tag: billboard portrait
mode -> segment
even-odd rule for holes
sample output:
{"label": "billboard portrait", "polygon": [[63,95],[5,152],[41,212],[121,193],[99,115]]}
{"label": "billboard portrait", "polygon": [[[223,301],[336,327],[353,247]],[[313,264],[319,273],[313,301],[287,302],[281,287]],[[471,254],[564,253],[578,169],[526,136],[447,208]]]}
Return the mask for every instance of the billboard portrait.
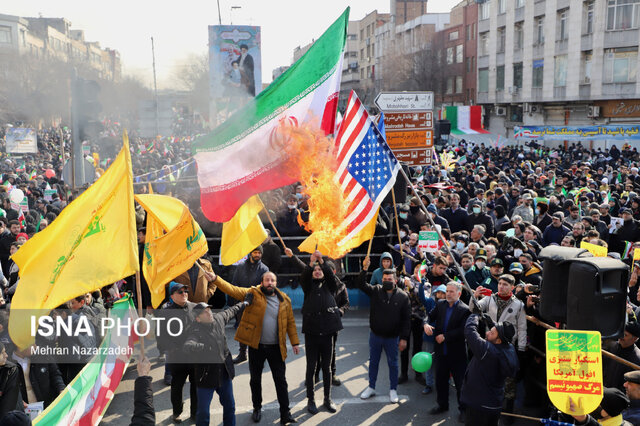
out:
{"label": "billboard portrait", "polygon": [[9,153],[21,154],[28,153],[37,153],[37,135],[35,130],[31,128],[8,128],[6,134],[6,152]]}
{"label": "billboard portrait", "polygon": [[250,98],[255,97],[262,89],[261,62],[261,36],[260,27],[255,26],[217,25],[209,27],[209,55],[210,89],[213,112],[213,116],[227,113],[229,114],[242,105]]}

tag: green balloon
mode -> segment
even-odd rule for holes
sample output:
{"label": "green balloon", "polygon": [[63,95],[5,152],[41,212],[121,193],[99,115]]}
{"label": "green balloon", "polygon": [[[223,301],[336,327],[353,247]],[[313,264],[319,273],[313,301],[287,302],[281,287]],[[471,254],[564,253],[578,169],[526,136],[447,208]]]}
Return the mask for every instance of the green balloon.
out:
{"label": "green balloon", "polygon": [[416,372],[421,373],[428,371],[432,365],[432,357],[431,353],[425,352],[419,352],[413,356],[411,363],[413,368]]}

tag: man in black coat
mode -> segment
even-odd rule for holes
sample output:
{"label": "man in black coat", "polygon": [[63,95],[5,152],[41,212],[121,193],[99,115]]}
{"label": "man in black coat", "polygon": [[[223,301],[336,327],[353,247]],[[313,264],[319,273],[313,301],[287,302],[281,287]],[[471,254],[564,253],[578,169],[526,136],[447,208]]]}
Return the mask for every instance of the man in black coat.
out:
{"label": "man in black coat", "polygon": [[302,331],[305,335],[305,348],[307,364],[306,369],[306,383],[308,403],[307,409],[312,415],[319,413],[314,398],[314,376],[317,365],[320,360],[323,373],[324,397],[324,406],[330,413],[335,413],[337,409],[331,400],[331,375],[330,368],[333,345],[333,336],[343,328],[340,313],[333,296],[337,290],[337,282],[332,270],[324,261],[320,252],[316,251],[310,256],[310,264],[305,267],[300,280],[300,284],[304,293],[304,302],[302,308],[303,320]]}
{"label": "man in black coat", "polygon": [[[468,346],[473,356],[466,373],[461,393],[461,398],[465,405],[466,417],[465,425],[470,426],[498,426],[504,395],[505,378],[514,377],[518,369],[518,358],[511,342],[515,334],[515,327],[508,322],[495,324],[486,333],[486,339],[482,338],[478,330],[480,317],[472,314],[467,320],[464,332]],[[494,322],[489,320],[488,328]]]}
{"label": "man in black coat", "polygon": [[382,285],[371,285],[365,282],[367,271],[371,262],[368,256],[363,261],[363,267],[357,279],[357,285],[370,299],[370,319],[369,356],[370,363],[369,370],[369,386],[359,396],[363,399],[367,399],[375,395],[375,388],[382,349],[386,353],[389,370],[390,386],[390,402],[398,403],[397,389],[398,379],[398,350],[402,351],[406,349],[411,327],[410,317],[411,309],[408,295],[396,286],[397,279],[395,270],[389,269],[383,271]]}
{"label": "man in black coat", "polygon": [[65,388],[65,384],[63,380],[62,375],[58,367],[55,363],[35,362],[31,359],[31,346],[21,351],[17,350],[13,352],[11,361],[18,365],[20,372],[20,387],[22,398],[25,403],[34,403],[40,401],[44,401],[44,408],[47,408]]}
{"label": "man in black coat", "polygon": [[183,409],[183,388],[188,376],[190,383],[190,402],[191,417],[195,419],[197,408],[197,394],[194,365],[186,362],[188,357],[184,350],[184,345],[186,338],[186,333],[178,333],[178,336],[172,336],[169,332],[169,322],[176,323],[172,319],[176,318],[181,321],[183,330],[187,330],[195,320],[193,309],[197,305],[188,301],[188,289],[185,285],[172,281],[169,286],[169,301],[156,313],[166,319],[162,323],[165,327],[158,331],[158,348],[160,352],[166,352],[166,359],[172,377],[171,384],[171,400],[173,411],[172,421],[177,422],[182,422],[181,416]]}
{"label": "man in black coat", "polygon": [[[634,321],[626,324],[623,338],[618,339],[615,345],[610,351],[615,355],[625,360],[640,366],[640,349],[635,345],[640,336],[640,323]],[[603,385],[606,387],[614,387],[624,391],[624,374],[632,370],[631,368],[618,362],[605,357],[603,360]]]}
{"label": "man in black coat", "polygon": [[155,410],[153,404],[153,391],[151,386],[152,378],[150,375],[151,365],[147,357],[140,359],[137,365],[138,376],[135,381],[134,386],[134,411],[131,419],[130,426],[151,426],[156,424],[155,419]]}
{"label": "man in black coat", "polygon": [[475,200],[472,205],[472,213],[468,217],[467,225],[467,229],[470,233],[476,225],[483,225],[485,228],[485,232],[482,237],[491,238],[494,234],[494,227],[493,220],[490,216],[483,212],[481,202]]}
{"label": "man in black coat", "polygon": [[469,307],[463,302],[459,300],[462,288],[459,283],[452,281],[447,284],[446,299],[439,301],[425,319],[424,326],[425,333],[429,336],[435,336],[435,372],[437,401],[438,405],[430,410],[430,414],[439,414],[449,410],[449,377],[453,376],[456,389],[460,413],[459,418],[464,418],[464,407],[460,399],[460,393],[467,364],[466,349],[464,335],[464,329],[467,318],[470,314]]}
{"label": "man in black coat", "polygon": [[451,232],[452,233],[459,232],[467,229],[468,214],[466,210],[460,207],[460,196],[455,193],[450,196],[450,207],[442,210],[440,215],[448,222]]}
{"label": "man in black coat", "polygon": [[235,423],[235,404],[232,381],[235,376],[234,364],[226,341],[225,326],[237,313],[243,307],[251,303],[253,296],[250,292],[250,297],[245,298],[245,301],[221,312],[213,314],[210,306],[202,302],[195,305],[193,309],[195,317],[195,321],[187,332],[188,336],[184,345],[185,351],[195,365],[195,374],[198,397],[198,409],[196,415],[196,424],[210,424],[210,406],[214,391],[218,393],[220,401],[223,407],[223,421],[225,425]]}

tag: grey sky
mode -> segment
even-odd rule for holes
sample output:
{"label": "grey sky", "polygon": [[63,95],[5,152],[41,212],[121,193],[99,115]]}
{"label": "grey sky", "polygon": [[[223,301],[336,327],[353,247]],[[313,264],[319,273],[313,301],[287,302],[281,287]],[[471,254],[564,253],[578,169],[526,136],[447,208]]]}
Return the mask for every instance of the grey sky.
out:
{"label": "grey sky", "polygon": [[[190,54],[207,52],[207,26],[218,24],[218,14],[216,1],[190,0],[169,3],[147,0],[112,0],[100,3],[77,0],[24,0],[3,3],[0,13],[22,16],[66,17],[72,24],[72,28],[85,30],[85,40],[100,42],[101,46],[117,49],[121,54],[124,72],[137,75],[150,82],[152,77],[150,37],[155,37],[156,63],[159,79],[163,86],[169,84],[172,73]],[[332,0],[313,2],[306,0],[219,0],[223,24],[258,25],[262,27],[262,41],[263,81],[270,82],[272,70],[278,66],[290,64],[295,46],[304,45],[319,36],[350,4],[351,8],[350,20],[357,20],[376,9],[382,13],[389,13],[390,0],[355,0],[351,2]],[[428,7],[428,12],[447,12],[460,0],[432,0]],[[231,11],[231,6],[241,7]]]}

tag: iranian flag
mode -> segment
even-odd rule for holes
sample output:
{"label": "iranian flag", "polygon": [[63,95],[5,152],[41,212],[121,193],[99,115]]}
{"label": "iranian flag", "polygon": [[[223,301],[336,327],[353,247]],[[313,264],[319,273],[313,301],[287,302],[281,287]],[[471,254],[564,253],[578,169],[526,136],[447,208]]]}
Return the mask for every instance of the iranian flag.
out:
{"label": "iranian flag", "polygon": [[[109,328],[100,347],[100,354],[95,355],[57,398],[33,421],[33,425],[64,425],[91,426],[99,424],[105,412],[109,405],[129,363],[133,350],[133,346],[137,338],[131,325],[127,334],[121,328],[119,333],[113,333]],[[138,317],[129,295],[115,302],[109,314],[116,324],[133,324]]]}
{"label": "iranian flag", "polygon": [[349,8],[339,17],[300,59],[263,91],[211,133],[195,141],[192,147],[198,168],[198,180],[200,185],[202,210],[209,220],[217,222],[228,222],[244,202],[255,194],[294,183],[296,179],[284,171],[285,154],[274,147],[272,142],[278,125],[282,122],[295,126],[314,120],[318,122],[326,134],[334,133],[342,66],[342,60],[347,30]]}

